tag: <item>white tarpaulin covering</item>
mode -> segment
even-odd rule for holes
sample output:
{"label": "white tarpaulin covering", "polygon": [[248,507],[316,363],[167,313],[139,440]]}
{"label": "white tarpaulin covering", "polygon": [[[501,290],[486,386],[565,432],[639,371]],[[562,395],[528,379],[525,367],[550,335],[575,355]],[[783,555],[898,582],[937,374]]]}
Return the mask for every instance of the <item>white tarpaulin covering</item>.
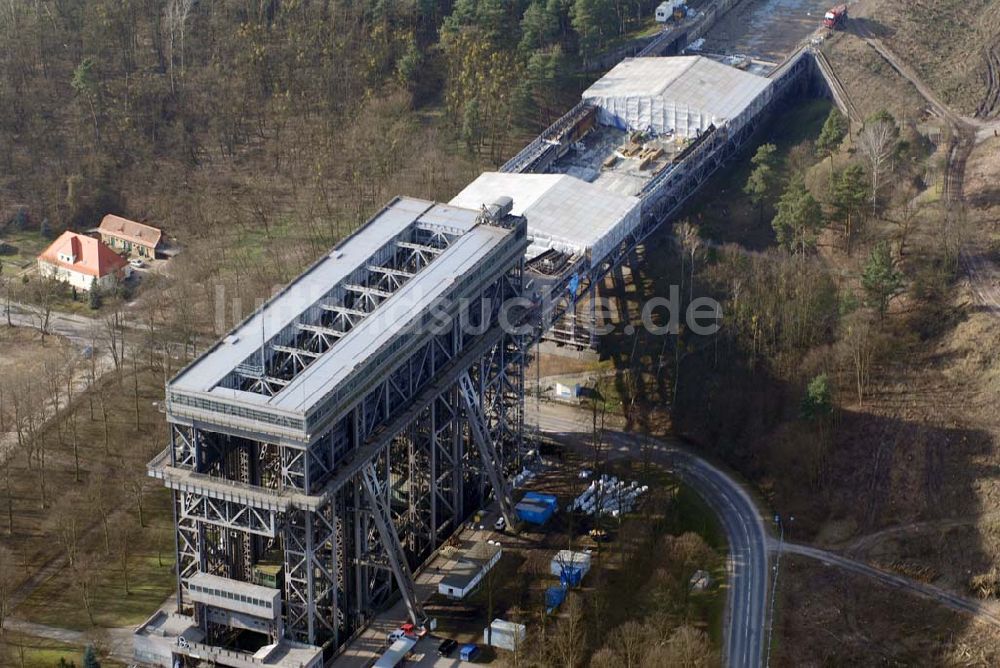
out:
{"label": "white tarpaulin covering", "polygon": [[602,124],[629,130],[646,130],[651,127],[660,134],[671,130],[684,137],[693,137],[713,123],[718,127],[727,122],[733,130],[740,128],[747,118],[765,105],[770,94],[769,79],[739,70],[702,56],[626,58],[584,92],[583,99],[599,106],[598,120]]}
{"label": "white tarpaulin covering", "polygon": [[450,205],[477,209],[505,195],[513,199],[512,213],[527,217],[529,236],[535,249],[539,247],[550,248],[572,254],[582,254],[590,250],[591,264],[595,265],[612,251],[640,222],[640,198],[616,193],[568,175],[556,174],[519,174],[487,172],[482,174],[451,200]]}

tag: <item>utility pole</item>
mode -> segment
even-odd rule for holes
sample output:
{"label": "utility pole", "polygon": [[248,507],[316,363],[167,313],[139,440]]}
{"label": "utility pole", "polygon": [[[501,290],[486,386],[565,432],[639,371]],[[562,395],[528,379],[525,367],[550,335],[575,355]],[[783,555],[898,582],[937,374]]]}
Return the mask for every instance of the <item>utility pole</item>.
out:
{"label": "utility pole", "polygon": [[[772,642],[774,614],[774,610],[781,556],[783,548],[784,530],[784,526],[780,514],[775,513],[774,520],[779,528],[779,544],[775,564],[773,568],[774,573],[768,619],[768,635],[767,652],[765,666],[769,668]],[[794,516],[789,516],[789,522],[794,521]]]}

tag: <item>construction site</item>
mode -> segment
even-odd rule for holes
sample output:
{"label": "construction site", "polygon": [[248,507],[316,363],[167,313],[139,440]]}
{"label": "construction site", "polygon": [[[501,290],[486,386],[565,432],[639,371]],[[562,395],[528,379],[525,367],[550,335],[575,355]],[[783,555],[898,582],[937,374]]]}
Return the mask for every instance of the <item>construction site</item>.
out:
{"label": "construction site", "polygon": [[[315,668],[342,656],[380,614],[399,600],[414,630],[434,627],[418,578],[465,524],[516,528],[529,516],[513,503],[512,490],[539,460],[524,431],[525,371],[532,345],[543,337],[584,350],[596,344],[593,296],[599,283],[618,272],[639,244],[671,217],[749,138],[775,108],[791,97],[826,93],[810,48],[799,46],[781,64],[742,66],[740,58],[644,55],[623,60],[584,92],[578,104],[496,172],[483,173],[446,204],[397,197],[172,379],[165,390],[170,444],[149,466],[149,473],[172,491],[177,547],[177,609],[157,612],[135,632],[135,659],[147,665]],[[476,553],[446,586],[452,595],[476,584],[479,565],[500,555]],[[573,499],[560,495],[556,506]]]}

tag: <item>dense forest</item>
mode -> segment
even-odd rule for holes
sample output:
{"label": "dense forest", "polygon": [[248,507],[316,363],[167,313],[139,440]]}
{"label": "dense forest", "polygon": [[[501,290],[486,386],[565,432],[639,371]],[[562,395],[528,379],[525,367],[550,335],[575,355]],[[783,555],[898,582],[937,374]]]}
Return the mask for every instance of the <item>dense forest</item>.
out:
{"label": "dense forest", "polygon": [[0,225],[17,218],[52,235],[62,230],[94,228],[105,213],[115,212],[162,227],[185,248],[170,273],[184,278],[171,292],[205,289],[204,298],[186,301],[212,302],[209,284],[226,286],[248,304],[285,280],[397,193],[447,200],[481,170],[495,166],[570,105],[583,82],[577,75],[581,52],[594,53],[649,23],[655,1],[587,0],[417,0],[410,2],[323,0],[33,0],[0,6]]}

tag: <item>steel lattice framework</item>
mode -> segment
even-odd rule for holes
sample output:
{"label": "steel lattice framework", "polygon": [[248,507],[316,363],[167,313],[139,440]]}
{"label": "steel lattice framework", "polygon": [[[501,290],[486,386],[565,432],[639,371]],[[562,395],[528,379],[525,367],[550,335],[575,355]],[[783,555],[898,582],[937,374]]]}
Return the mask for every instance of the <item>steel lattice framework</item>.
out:
{"label": "steel lattice framework", "polygon": [[[527,244],[524,220],[419,203],[409,227],[365,258],[343,281],[327,288],[295,318],[276,327],[264,345],[236,363],[208,393],[192,391],[193,382],[226,348],[208,351],[209,360],[191,366],[167,386],[170,445],[149,467],[173,491],[177,546],[179,610],[196,618],[211,643],[225,644],[234,630],[212,624],[210,612],[192,601],[187,585],[194,574],[205,573],[250,583],[260,562],[279,563],[282,571],[284,637],[334,651],[396,595],[401,595],[415,623],[424,619],[413,589],[413,571],[493,494],[509,517],[511,510],[506,478],[520,462],[523,415],[523,366],[528,337],[500,325],[522,290],[523,254]],[[299,382],[318,383],[325,359],[349,349],[346,341],[378,336],[362,329],[409,286],[420,284],[423,274],[449,296],[423,297],[403,310],[409,322],[380,348],[372,341],[367,359],[343,359],[356,365],[332,389],[306,396],[308,408],[297,415],[275,409]],[[396,200],[386,211],[412,207],[415,200]],[[441,263],[457,263],[441,269],[450,281],[433,276]],[[318,264],[300,280],[325,269]],[[226,340],[243,337],[239,328]]]}

